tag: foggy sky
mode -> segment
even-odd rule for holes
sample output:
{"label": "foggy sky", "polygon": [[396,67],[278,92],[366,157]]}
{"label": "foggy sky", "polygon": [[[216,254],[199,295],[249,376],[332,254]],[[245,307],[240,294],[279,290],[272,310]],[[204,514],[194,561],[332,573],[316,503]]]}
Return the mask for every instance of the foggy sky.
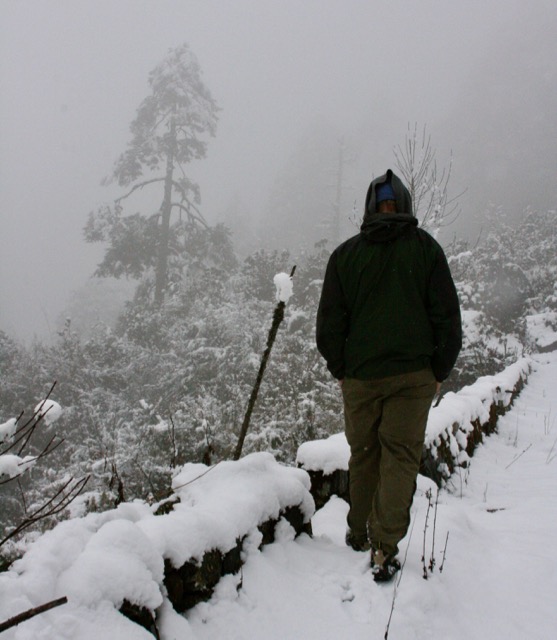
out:
{"label": "foggy sky", "polygon": [[[147,74],[173,48],[186,41],[199,60],[205,82],[222,110],[215,138],[210,141],[207,158],[189,166],[190,175],[200,183],[203,214],[211,223],[221,219],[232,200],[240,198],[254,218],[263,210],[274,180],[298,142],[315,123],[330,128],[331,134],[359,140],[362,200],[370,178],[393,165],[392,147],[402,142],[408,122],[426,123],[441,156],[453,149],[455,188],[467,187],[463,209],[513,191],[520,174],[528,184],[530,163],[518,152],[514,140],[555,177],[557,10],[555,0],[468,0],[459,3],[446,0],[38,0],[0,0],[0,329],[16,337],[48,336],[70,293],[92,275],[103,248],[84,244],[82,231],[88,212],[115,195],[99,184],[129,140],[129,125],[141,100],[148,94]],[[554,200],[555,181],[533,189]]]}

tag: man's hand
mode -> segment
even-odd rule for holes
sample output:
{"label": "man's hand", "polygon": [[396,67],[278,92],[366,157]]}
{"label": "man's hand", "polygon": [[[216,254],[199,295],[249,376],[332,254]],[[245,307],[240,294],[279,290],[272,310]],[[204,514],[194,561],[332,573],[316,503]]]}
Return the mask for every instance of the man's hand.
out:
{"label": "man's hand", "polygon": [[342,388],[344,380],[342,379],[337,379],[338,386]]}

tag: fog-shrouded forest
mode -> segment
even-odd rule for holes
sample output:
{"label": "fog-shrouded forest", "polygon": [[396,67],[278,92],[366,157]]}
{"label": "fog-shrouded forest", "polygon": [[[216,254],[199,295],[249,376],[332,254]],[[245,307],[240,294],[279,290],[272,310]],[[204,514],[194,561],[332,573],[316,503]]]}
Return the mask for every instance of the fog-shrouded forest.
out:
{"label": "fog-shrouded forest", "polygon": [[5,487],[0,525],[0,538],[49,496],[70,497],[87,477],[87,510],[101,510],[136,498],[153,502],[167,497],[174,470],[186,462],[214,463],[232,457],[277,303],[272,277],[295,269],[293,286],[251,421],[244,452],[269,451],[281,462],[293,463],[299,444],[343,430],[339,392],[314,346],[315,316],[326,262],[336,244],[358,232],[368,181],[390,168],[411,183],[418,220],[444,246],[461,301],[465,346],[443,391],[454,391],[529,354],[554,348],[557,341],[556,125],[557,99],[555,61],[557,10],[552,2],[439,3],[371,2],[255,2],[219,3],[67,1],[24,3],[1,0],[1,110],[0,365],[0,425],[22,424],[48,394],[63,410],[55,424],[47,421],[21,441],[18,451],[41,456],[33,471]]}
{"label": "fog-shrouded forest", "polygon": [[[55,341],[76,297],[97,295],[99,282],[90,279],[103,255],[103,246],[83,242],[83,227],[89,212],[123,194],[115,185],[101,185],[129,140],[129,128],[139,104],[149,92],[148,75],[170,49],[187,42],[199,62],[202,78],[218,107],[216,127],[204,158],[187,163],[187,177],[199,186],[200,210],[209,224],[224,223],[231,229],[235,249],[244,256],[261,247],[297,252],[300,244],[308,245],[331,235],[331,218],[340,217],[340,239],[352,233],[370,180],[394,163],[393,149],[403,144],[408,127],[427,127],[441,169],[452,159],[451,195],[461,194],[458,218],[443,234],[449,242],[455,233],[475,242],[489,208],[501,206],[516,221],[526,208],[554,208],[556,113],[555,51],[556,9],[550,0],[532,3],[475,0],[458,6],[433,0],[417,3],[358,0],[296,3],[247,0],[229,3],[131,0],[57,0],[48,3],[1,0],[0,74],[2,78],[0,180],[0,327],[14,337],[27,341]],[[116,312],[111,301],[129,298],[135,286],[123,280],[107,283],[107,318]],[[128,206],[156,211],[160,205],[159,193],[144,189]]]}

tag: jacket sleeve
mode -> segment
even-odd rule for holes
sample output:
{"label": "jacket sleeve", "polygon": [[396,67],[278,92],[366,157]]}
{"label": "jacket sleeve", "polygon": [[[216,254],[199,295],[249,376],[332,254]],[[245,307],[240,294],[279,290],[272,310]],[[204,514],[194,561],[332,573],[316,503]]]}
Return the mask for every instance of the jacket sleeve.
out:
{"label": "jacket sleeve", "polygon": [[316,334],[317,348],[326,361],[328,369],[335,378],[343,380],[345,373],[344,350],[348,332],[349,318],[348,306],[343,292],[337,269],[336,253],[333,253],[329,260],[326,271],[320,300],[317,313]]}
{"label": "jacket sleeve", "polygon": [[428,312],[434,335],[435,347],[431,363],[433,372],[437,380],[441,382],[448,377],[456,361],[462,345],[462,332],[460,308],[458,297],[456,290],[445,255],[439,245],[437,255],[430,278],[428,294]]}

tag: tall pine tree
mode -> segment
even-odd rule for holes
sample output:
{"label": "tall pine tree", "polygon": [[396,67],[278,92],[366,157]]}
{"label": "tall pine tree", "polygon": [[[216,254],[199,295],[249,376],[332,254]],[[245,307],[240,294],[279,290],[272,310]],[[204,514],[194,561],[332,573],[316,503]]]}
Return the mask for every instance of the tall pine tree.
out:
{"label": "tall pine tree", "polygon": [[[111,206],[103,206],[90,214],[85,227],[85,237],[88,242],[107,242],[108,246],[104,257],[97,270],[97,275],[119,277],[123,275],[139,278],[148,270],[154,270],[154,301],[159,305],[163,302],[168,283],[170,255],[178,256],[186,251],[188,237],[194,230],[208,226],[198,208],[200,200],[199,187],[187,177],[184,167],[188,162],[206,157],[207,137],[215,136],[218,108],[209,91],[202,81],[199,63],[186,43],[179,47],[170,51],[168,55],[149,75],[150,94],[141,103],[130,127],[132,136],[127,148],[119,157],[111,175],[104,183],[114,182],[127,189]],[[145,187],[159,187],[163,193],[160,207],[154,214],[136,213],[124,216],[124,201],[131,195]],[[176,221],[172,222],[173,212],[179,213]]]}

